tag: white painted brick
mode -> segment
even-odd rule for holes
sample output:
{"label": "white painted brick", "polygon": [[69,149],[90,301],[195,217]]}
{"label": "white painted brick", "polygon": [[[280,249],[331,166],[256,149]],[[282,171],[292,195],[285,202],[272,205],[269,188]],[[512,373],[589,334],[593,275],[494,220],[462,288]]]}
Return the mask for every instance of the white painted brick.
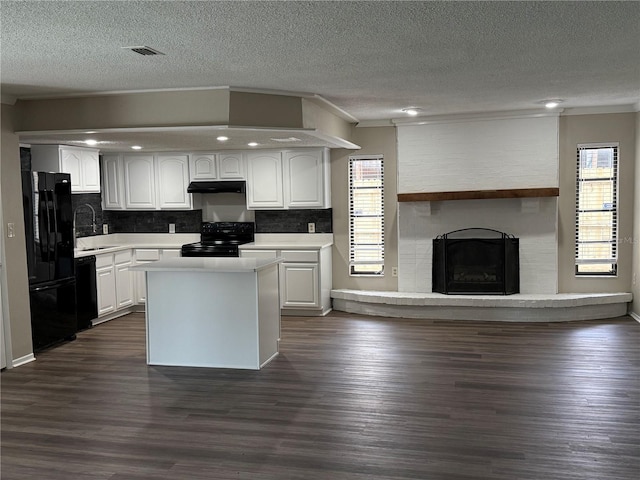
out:
{"label": "white painted brick", "polygon": [[398,193],[407,193],[494,189],[558,187],[558,117],[543,117],[538,118],[485,119],[398,127]]}

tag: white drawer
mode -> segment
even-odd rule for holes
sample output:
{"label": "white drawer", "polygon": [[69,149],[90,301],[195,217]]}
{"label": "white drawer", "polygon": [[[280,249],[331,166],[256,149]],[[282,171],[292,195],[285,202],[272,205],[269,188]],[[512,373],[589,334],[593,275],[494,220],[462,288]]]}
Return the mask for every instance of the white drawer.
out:
{"label": "white drawer", "polygon": [[113,266],[113,253],[110,253],[106,254],[102,254],[96,255],[96,269],[98,269],[102,267]]}
{"label": "white drawer", "polygon": [[181,256],[181,250],[177,249],[163,249],[162,252],[162,258],[165,259],[172,258],[176,258]]}
{"label": "white drawer", "polygon": [[285,262],[318,262],[318,251],[292,250],[282,250],[280,256],[283,257]]}
{"label": "white drawer", "polygon": [[114,255],[114,261],[116,265],[131,263],[132,259],[132,254],[131,250],[122,250],[124,251],[115,252]]}
{"label": "white drawer", "polygon": [[268,259],[277,257],[277,250],[241,250],[241,257],[255,258],[262,259]]}
{"label": "white drawer", "polygon": [[135,249],[135,255],[136,261],[155,261],[160,259],[160,250],[156,249]]}

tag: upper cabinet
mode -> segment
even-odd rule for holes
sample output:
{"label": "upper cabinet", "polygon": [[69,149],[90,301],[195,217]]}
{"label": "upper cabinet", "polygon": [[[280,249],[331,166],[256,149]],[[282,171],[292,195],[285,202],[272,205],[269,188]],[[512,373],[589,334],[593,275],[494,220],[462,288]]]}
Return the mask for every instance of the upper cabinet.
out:
{"label": "upper cabinet", "polygon": [[72,193],[100,193],[100,183],[99,150],[95,149],[57,145],[31,145],[31,167],[33,171],[47,171],[67,173],[71,174],[71,187]]}
{"label": "upper cabinet", "polygon": [[156,210],[160,209],[187,210],[195,208],[192,199],[192,195],[186,192],[189,181],[189,158],[187,154],[110,154],[103,156],[103,208],[107,210]]}
{"label": "upper cabinet", "polygon": [[157,206],[161,209],[190,209],[192,204],[191,201],[191,195],[187,193],[187,189],[189,182],[188,155],[158,155],[156,158],[156,184],[158,189],[157,202]]}
{"label": "upper cabinet", "polygon": [[283,179],[282,153],[278,151],[256,151],[247,153],[247,164],[248,168],[247,181],[247,206],[251,209],[281,209],[285,208],[284,200]]}
{"label": "upper cabinet", "polygon": [[246,178],[245,173],[245,161],[242,152],[225,152],[221,153],[193,153],[189,155],[189,165],[190,181],[196,181],[227,180],[243,180]]}
{"label": "upper cabinet", "polygon": [[200,208],[201,194],[188,194],[187,189],[190,181],[205,181],[246,180],[246,200],[248,209],[317,209],[330,208],[330,161],[328,148],[302,148],[283,150],[255,150],[240,152],[196,153],[134,153],[104,154],[102,160],[102,172],[103,208],[107,210],[185,210]]}
{"label": "upper cabinet", "polygon": [[215,154],[189,154],[189,163],[190,181],[197,181],[218,180],[216,156]]}
{"label": "upper cabinet", "polygon": [[117,154],[105,154],[102,158],[102,208],[108,210],[117,210],[124,209],[124,183],[123,176],[122,157]]}
{"label": "upper cabinet", "polygon": [[329,150],[324,148],[278,151],[255,151],[247,154],[247,206],[251,209],[287,209],[330,208],[330,169]]}
{"label": "upper cabinet", "polygon": [[137,155],[123,155],[124,187],[124,191],[125,209],[140,210],[156,209],[157,203],[155,192],[155,179],[154,156],[145,154]]}
{"label": "upper cabinet", "polygon": [[219,178],[222,180],[243,180],[246,178],[245,173],[245,164],[243,156],[241,152],[234,152],[230,153],[222,153],[218,155],[218,166]]}

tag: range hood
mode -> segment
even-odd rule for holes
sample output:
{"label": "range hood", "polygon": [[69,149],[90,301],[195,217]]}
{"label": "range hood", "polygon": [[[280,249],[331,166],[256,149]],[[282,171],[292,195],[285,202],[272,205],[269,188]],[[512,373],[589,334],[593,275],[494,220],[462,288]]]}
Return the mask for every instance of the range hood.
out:
{"label": "range hood", "polygon": [[246,181],[194,181],[189,184],[187,190],[188,193],[245,193],[246,189]]}

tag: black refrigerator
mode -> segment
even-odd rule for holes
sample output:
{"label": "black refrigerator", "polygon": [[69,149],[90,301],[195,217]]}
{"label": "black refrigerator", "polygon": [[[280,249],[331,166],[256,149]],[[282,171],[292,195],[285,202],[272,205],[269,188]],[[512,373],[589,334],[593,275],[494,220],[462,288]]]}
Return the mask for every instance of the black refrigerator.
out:
{"label": "black refrigerator", "polygon": [[74,339],[77,331],[76,306],[76,285],[74,263],[73,219],[70,175],[62,173],[36,172],[22,171],[22,184],[31,315],[32,333],[34,351],[39,351],[61,341]]}

